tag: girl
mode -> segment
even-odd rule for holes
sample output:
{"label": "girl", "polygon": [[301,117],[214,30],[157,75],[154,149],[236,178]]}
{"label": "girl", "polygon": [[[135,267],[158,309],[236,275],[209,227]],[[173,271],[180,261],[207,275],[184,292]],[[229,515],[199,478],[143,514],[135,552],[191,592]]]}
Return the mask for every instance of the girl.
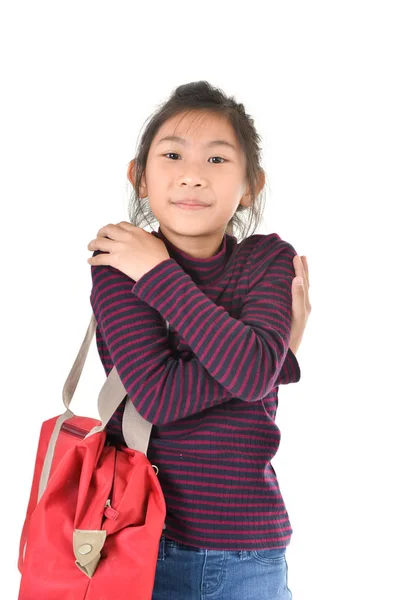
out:
{"label": "girl", "polygon": [[[147,456],[156,467],[167,506],[166,524],[160,542],[152,600],[281,600],[291,598],[285,552],[291,538],[292,529],[271,460],[279,448],[280,431],[275,422],[279,385],[298,382],[301,374],[296,355],[311,308],[308,297],[308,269],[306,259],[297,255],[292,245],[276,234],[254,234],[261,217],[265,175],[260,163],[259,135],[243,106],[204,80],[179,86],[147,123],[136,158],[129,163],[128,177],[134,189],[129,222],[105,225],[88,245],[93,285],[90,300],[97,321],[96,344],[107,376],[114,364],[128,394],[107,426],[108,439],[124,444],[121,427],[125,401],[132,401],[141,415],[153,424]],[[159,220],[158,231],[147,232],[139,226]],[[240,242],[233,234],[235,227],[240,231]],[[246,230],[241,216],[249,216]],[[248,233],[254,217],[254,229]]]}

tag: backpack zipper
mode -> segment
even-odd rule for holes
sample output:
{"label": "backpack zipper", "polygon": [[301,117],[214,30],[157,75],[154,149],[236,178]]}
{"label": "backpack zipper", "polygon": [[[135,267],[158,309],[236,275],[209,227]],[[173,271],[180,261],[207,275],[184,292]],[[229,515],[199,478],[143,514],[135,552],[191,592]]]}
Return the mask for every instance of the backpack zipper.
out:
{"label": "backpack zipper", "polygon": [[[109,518],[114,520],[119,516],[119,512],[111,506],[111,504],[113,493],[115,477],[116,465],[117,451],[115,448],[114,455],[114,462],[113,477],[111,489],[109,493],[109,497],[107,499],[105,504],[103,513],[105,518]],[[105,519],[104,518],[102,524],[103,524]]]}

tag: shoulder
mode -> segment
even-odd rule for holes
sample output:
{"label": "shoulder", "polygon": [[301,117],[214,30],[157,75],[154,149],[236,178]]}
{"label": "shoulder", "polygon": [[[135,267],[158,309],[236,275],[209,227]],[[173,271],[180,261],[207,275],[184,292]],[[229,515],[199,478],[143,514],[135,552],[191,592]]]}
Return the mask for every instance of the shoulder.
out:
{"label": "shoulder", "polygon": [[295,253],[296,252],[292,244],[284,239],[277,233],[272,233],[268,234],[254,234],[242,242],[247,243],[251,245],[255,248],[265,251],[285,248]]}
{"label": "shoulder", "polygon": [[279,255],[286,256],[292,260],[297,253],[293,245],[284,239],[276,233],[271,233],[269,234],[256,234],[249,237],[241,242],[247,249],[249,253],[256,262],[260,261],[262,262],[272,260]]}
{"label": "shoulder", "polygon": [[293,245],[276,233],[268,234],[256,234],[251,236],[242,242],[248,249],[249,274],[254,278],[262,277],[266,275],[273,275],[279,277],[284,277],[293,278],[295,274],[293,260],[297,253]]}

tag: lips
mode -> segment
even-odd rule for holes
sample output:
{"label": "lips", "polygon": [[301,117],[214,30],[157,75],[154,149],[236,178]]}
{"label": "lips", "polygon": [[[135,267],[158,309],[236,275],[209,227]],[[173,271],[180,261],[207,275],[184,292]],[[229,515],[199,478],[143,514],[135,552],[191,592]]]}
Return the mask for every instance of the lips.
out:
{"label": "lips", "polygon": [[193,204],[175,203],[174,205],[178,208],[185,211],[197,211],[202,210],[209,207],[208,205],[200,204]]}
{"label": "lips", "polygon": [[208,206],[210,205],[202,201],[195,199],[182,199],[182,200],[174,202],[174,204],[179,204],[191,206]]}

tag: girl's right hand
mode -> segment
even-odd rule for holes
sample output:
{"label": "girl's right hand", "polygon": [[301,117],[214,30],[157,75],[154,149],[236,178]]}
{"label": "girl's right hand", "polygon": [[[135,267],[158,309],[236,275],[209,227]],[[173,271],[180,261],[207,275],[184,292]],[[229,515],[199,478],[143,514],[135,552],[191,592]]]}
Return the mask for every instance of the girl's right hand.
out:
{"label": "girl's right hand", "polygon": [[[293,260],[296,275],[292,282],[292,321],[289,347],[295,355],[301,343],[303,334],[312,308],[310,304],[308,291],[309,289],[309,276],[307,258],[303,256],[296,255]],[[303,285],[297,285],[295,280],[299,277],[303,278]]]}

